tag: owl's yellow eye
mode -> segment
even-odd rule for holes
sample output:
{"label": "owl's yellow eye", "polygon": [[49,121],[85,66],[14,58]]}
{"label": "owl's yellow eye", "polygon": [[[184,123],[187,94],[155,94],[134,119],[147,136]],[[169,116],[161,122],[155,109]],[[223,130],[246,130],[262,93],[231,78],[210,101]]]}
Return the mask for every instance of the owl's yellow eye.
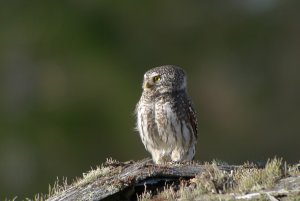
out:
{"label": "owl's yellow eye", "polygon": [[153,82],[157,82],[161,80],[161,76],[159,75],[153,77]]}

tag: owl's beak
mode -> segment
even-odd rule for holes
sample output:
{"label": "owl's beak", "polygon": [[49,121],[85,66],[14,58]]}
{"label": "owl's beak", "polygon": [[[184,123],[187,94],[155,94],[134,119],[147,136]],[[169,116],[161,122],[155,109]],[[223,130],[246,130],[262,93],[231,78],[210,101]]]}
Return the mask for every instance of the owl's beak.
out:
{"label": "owl's beak", "polygon": [[153,87],[153,84],[149,83],[149,81],[145,81],[143,87],[144,89],[148,89]]}

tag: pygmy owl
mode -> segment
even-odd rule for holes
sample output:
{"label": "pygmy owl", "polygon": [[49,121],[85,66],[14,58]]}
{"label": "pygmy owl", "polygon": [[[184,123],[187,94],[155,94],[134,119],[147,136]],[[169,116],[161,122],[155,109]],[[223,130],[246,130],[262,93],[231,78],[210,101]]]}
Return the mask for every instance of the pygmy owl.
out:
{"label": "pygmy owl", "polygon": [[151,153],[154,163],[158,164],[168,162],[177,162],[190,161],[194,158],[195,152],[195,148],[197,141],[197,121],[195,111],[192,105],[189,97],[187,93],[187,79],[184,70],[176,66],[169,65],[152,68],[144,74],[143,87],[142,85],[143,91],[141,97],[136,107],[137,124],[136,127],[139,132],[142,141],[147,151]]}

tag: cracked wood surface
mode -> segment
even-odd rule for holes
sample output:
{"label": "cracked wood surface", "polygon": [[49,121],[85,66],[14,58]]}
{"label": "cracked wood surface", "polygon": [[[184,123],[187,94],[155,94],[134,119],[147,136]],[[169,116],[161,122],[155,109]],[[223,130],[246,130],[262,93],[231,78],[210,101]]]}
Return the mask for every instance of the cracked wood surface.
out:
{"label": "cracked wood surface", "polygon": [[[69,186],[47,199],[47,201],[69,201],[78,200],[82,201],[119,200],[136,200],[137,190],[140,193],[144,191],[144,184],[147,183],[147,190],[149,185],[152,185],[156,188],[164,186],[167,182],[171,182],[179,184],[181,179],[190,179],[206,170],[207,166],[192,162],[191,163],[181,164],[154,165],[150,159],[145,159],[137,162],[132,161],[124,162],[125,163],[115,161],[107,162],[104,167],[110,170],[89,180],[79,183],[75,183]],[[285,196],[291,193],[300,193],[300,176],[296,177],[288,177],[280,179],[272,189],[254,192],[244,195],[232,195],[232,199],[242,199],[257,198],[260,194],[264,194],[268,196],[270,200],[273,200],[280,196]],[[217,167],[223,171],[229,172],[243,166],[222,165]],[[81,181],[85,179],[84,177]]]}
{"label": "cracked wood surface", "polygon": [[[127,189],[130,193],[130,187],[137,185],[143,185],[141,181],[156,182],[159,180],[167,181],[169,179],[191,178],[200,173],[204,170],[204,166],[196,163],[181,164],[163,165],[154,165],[150,159],[146,159],[139,161],[135,162],[131,161],[123,163],[117,162],[107,165],[111,167],[110,172],[106,175],[100,177],[84,185],[77,185],[71,186],[54,196],[49,198],[48,201],[52,201],[91,200],[102,200]],[[226,171],[230,171],[235,166],[224,166],[220,168]]]}

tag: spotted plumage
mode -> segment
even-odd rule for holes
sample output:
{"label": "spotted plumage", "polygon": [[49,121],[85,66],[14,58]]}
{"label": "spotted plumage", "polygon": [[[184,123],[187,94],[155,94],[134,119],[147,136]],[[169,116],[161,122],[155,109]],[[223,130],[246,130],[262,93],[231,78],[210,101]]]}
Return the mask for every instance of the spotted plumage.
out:
{"label": "spotted plumage", "polygon": [[139,132],[142,141],[147,151],[151,153],[154,162],[158,164],[166,162],[177,162],[190,161],[194,158],[197,139],[197,121],[194,108],[193,107],[187,93],[187,81],[185,72],[180,67],[169,65],[152,68],[144,74],[143,87],[143,91],[140,99],[136,107],[137,124],[136,127]]}

